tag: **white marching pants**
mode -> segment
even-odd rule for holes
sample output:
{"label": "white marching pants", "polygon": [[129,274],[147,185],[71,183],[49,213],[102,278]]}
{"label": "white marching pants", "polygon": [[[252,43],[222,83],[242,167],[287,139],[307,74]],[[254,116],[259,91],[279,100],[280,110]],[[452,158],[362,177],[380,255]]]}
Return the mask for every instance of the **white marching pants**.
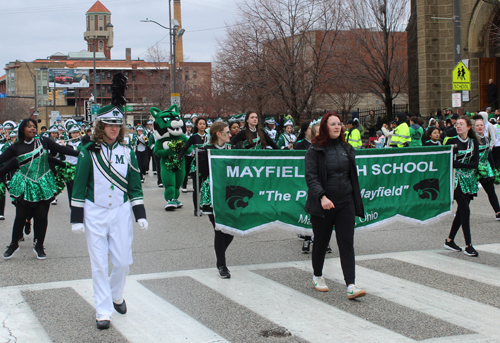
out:
{"label": "white marching pants", "polygon": [[[96,318],[102,319],[111,318],[113,311],[113,301],[119,304],[122,302],[126,278],[129,272],[129,266],[133,261],[132,257],[133,225],[130,201],[111,209],[96,205],[86,199],[84,210],[84,219],[85,231],[91,263],[96,314]],[[109,265],[108,260],[108,251],[113,265],[111,276],[108,278]]]}

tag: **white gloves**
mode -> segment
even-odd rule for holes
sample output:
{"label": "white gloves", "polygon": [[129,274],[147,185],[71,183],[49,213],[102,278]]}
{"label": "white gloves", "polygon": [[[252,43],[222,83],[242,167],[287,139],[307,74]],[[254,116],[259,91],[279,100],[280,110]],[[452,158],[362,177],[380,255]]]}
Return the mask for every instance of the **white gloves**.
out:
{"label": "white gloves", "polygon": [[142,218],[140,219],[137,220],[137,221],[139,225],[141,230],[147,230],[148,228],[148,223],[146,219]]}
{"label": "white gloves", "polygon": [[83,223],[74,223],[76,224],[72,224],[72,229],[73,233],[80,234],[84,233],[85,232],[84,225]]}

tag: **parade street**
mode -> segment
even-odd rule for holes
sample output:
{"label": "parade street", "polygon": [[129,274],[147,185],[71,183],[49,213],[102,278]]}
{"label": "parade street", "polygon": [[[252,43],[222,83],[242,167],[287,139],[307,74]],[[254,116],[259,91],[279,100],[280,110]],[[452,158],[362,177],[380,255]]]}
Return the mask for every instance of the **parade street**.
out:
{"label": "parade street", "polygon": [[[327,255],[324,273],[330,292],[317,292],[312,285],[311,256],[301,252],[302,242],[293,231],[271,230],[244,238],[236,237],[226,253],[231,279],[221,279],[215,266],[212,227],[207,216],[193,217],[192,193],[180,193],[184,208],[171,212],[164,212],[163,189],[156,186],[156,176],[149,174],[143,186],[149,229],[143,232],[134,224],[133,262],[124,295],[129,309],[126,315],[114,313],[110,330],[96,330],[91,271],[85,235],[74,234],[71,229],[66,191],[58,197],[58,205],[51,205],[45,248],[47,260],[37,260],[32,246],[33,232],[27,237],[11,260],[0,260],[0,342],[338,342],[500,342],[500,221],[496,221],[484,190],[479,189],[479,195],[471,204],[472,241],[479,254],[477,258],[443,249],[443,244],[450,228],[452,217],[425,227],[395,224],[376,229],[357,230],[355,236],[356,266],[356,283],[367,291],[367,296],[353,301],[347,300],[335,239],[331,240],[332,254]],[[11,203],[6,203],[5,221],[0,221],[0,242],[5,246],[9,244],[15,211]],[[465,246],[461,230],[455,240],[460,247]]]}

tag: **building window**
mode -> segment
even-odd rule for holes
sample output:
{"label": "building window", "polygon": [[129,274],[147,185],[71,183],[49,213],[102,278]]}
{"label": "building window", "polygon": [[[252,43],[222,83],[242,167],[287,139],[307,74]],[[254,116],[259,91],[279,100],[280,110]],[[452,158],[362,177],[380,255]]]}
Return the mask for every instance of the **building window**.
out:
{"label": "building window", "polygon": [[46,95],[47,95],[47,89],[48,87],[47,86],[43,86],[43,94]]}
{"label": "building window", "polygon": [[125,73],[126,78],[127,77],[129,76],[129,72],[127,70]]}
{"label": "building window", "polygon": [[37,72],[37,80],[41,80],[41,72]]}
{"label": "building window", "polygon": [[102,48],[103,46],[103,41],[99,41],[99,47]]}
{"label": "building window", "polygon": [[197,78],[197,72],[195,71],[193,71],[193,78]]}
{"label": "building window", "polygon": [[37,94],[40,95],[41,95],[41,86],[38,86],[37,89]]}
{"label": "building window", "polygon": [[102,72],[101,75],[101,79],[104,80],[105,80],[106,76],[105,72]]}
{"label": "building window", "polygon": [[111,79],[111,72],[108,72],[107,74],[107,78],[110,79]]}
{"label": "building window", "polygon": [[112,86],[107,86],[107,90],[109,94],[110,93],[112,92],[111,87]]}
{"label": "building window", "polygon": [[94,16],[91,16],[90,19],[93,20],[94,20]]}
{"label": "building window", "polygon": [[45,70],[42,74],[42,80],[47,80],[47,73]]}
{"label": "building window", "polygon": [[102,20],[104,18],[101,16],[99,16],[99,20]]}
{"label": "building window", "polygon": [[189,71],[185,71],[185,80],[189,80]]}
{"label": "building window", "polygon": [[99,27],[99,31],[103,31],[103,27]]}

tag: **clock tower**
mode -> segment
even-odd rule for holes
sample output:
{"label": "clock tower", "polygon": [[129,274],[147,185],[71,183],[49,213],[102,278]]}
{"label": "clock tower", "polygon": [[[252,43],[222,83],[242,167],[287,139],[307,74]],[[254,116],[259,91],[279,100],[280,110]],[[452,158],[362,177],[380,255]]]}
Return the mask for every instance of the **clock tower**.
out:
{"label": "clock tower", "polygon": [[86,13],[86,30],[84,34],[84,38],[87,42],[88,46],[88,51],[93,52],[95,47],[95,52],[103,52],[107,60],[111,60],[111,53],[110,51],[113,46],[113,26],[111,23],[111,12],[98,0]]}

